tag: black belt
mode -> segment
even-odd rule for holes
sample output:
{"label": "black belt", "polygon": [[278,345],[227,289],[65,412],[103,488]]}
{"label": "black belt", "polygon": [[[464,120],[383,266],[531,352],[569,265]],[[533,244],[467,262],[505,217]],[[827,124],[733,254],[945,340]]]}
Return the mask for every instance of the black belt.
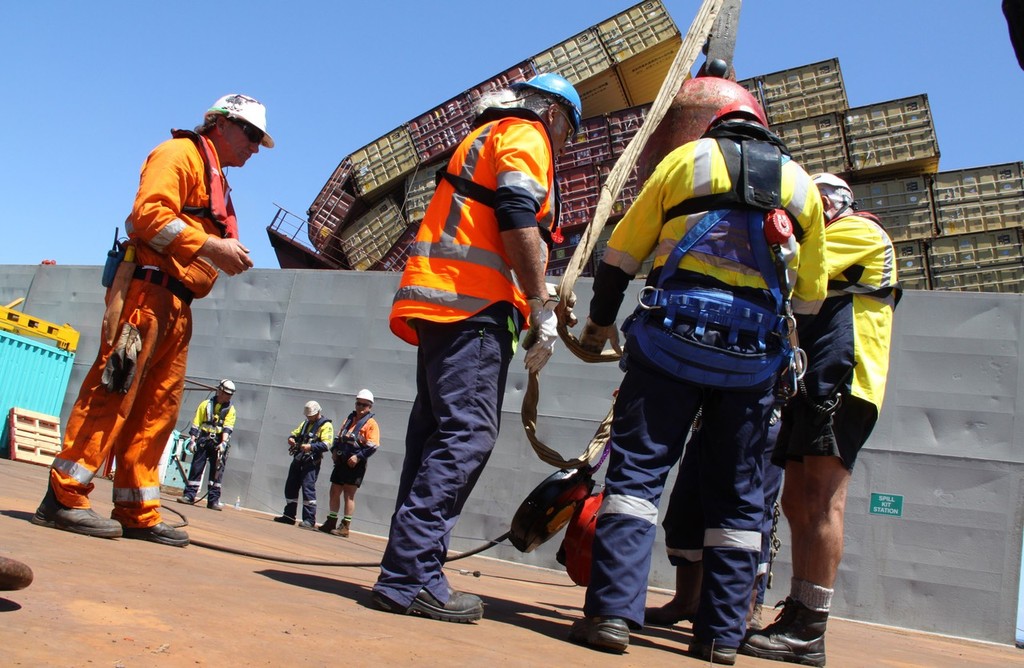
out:
{"label": "black belt", "polygon": [[140,266],[135,269],[133,274],[133,278],[164,287],[186,304],[190,305],[194,298],[194,293],[189,289],[180,281],[170,276],[161,270]]}

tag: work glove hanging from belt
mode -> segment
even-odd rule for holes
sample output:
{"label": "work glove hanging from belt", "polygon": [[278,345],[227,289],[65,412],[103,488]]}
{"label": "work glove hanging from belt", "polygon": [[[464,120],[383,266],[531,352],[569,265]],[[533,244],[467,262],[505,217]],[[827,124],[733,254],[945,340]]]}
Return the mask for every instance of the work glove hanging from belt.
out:
{"label": "work glove hanging from belt", "polygon": [[101,377],[101,382],[106,389],[111,392],[127,393],[133,382],[136,372],[137,358],[142,346],[142,338],[138,329],[130,323],[125,323],[122,327],[120,335],[112,353],[108,359]]}
{"label": "work glove hanging from belt", "polygon": [[558,338],[556,308],[559,303],[557,293],[553,292],[554,286],[548,285],[549,295],[545,301],[538,297],[532,297],[527,300],[531,308],[530,319],[530,326],[522,341],[522,345],[527,351],[525,358],[525,366],[530,373],[539,373],[553,354],[554,347]]}

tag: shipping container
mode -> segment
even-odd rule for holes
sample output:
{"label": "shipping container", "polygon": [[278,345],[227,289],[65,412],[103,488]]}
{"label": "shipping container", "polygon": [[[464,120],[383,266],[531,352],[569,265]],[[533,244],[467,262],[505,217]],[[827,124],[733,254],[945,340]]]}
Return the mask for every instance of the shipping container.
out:
{"label": "shipping container", "polygon": [[927,284],[927,269],[926,242],[919,240],[893,242],[897,268],[897,278],[905,288],[909,283],[924,279]]}
{"label": "shipping container", "polygon": [[928,255],[928,265],[932,274],[954,270],[983,267],[987,265],[1000,265],[1022,260],[1021,229],[1008,229],[998,231],[936,237],[930,244]]}
{"label": "shipping container", "polygon": [[75,354],[35,339],[0,330],[0,368],[3,372],[0,376],[0,414],[3,424],[0,440],[0,450],[9,458],[9,446],[8,417],[11,408],[20,408],[48,415],[59,416],[62,408],[74,360]]}
{"label": "shipping container", "polygon": [[441,169],[446,168],[448,162],[441,162],[433,165],[421,165],[409,178],[406,183],[403,206],[402,208],[406,221],[411,224],[421,221],[432,198],[436,188],[436,174]]}
{"label": "shipping container", "polygon": [[[610,219],[618,219],[623,215],[636,198],[640,188],[638,176],[639,166],[635,164],[611,207]],[[599,174],[599,184],[602,188],[615,165],[615,161],[608,161],[598,166]]]}
{"label": "shipping container", "polygon": [[858,207],[876,215],[894,242],[930,238],[934,236],[935,228],[930,187],[926,176],[912,176],[914,177],[885,179],[851,184]]}
{"label": "shipping container", "polygon": [[[603,45],[595,29],[590,28],[555,46],[531,58],[535,72],[541,73],[554,72],[560,74],[575,85],[611,68],[613,61]],[[585,107],[584,112],[587,117],[601,112],[591,111]]]}
{"label": "shipping container", "polygon": [[1003,229],[1024,226],[1024,183],[1022,179],[1022,162],[1014,162],[975,168],[940,172],[935,175],[933,187],[937,219],[942,234],[955,234]]}
{"label": "shipping container", "polygon": [[559,171],[571,168],[601,163],[611,158],[611,150],[608,121],[604,114],[594,117],[583,119],[580,130],[565,147],[561,156],[557,158],[556,164]]}
{"label": "shipping container", "polygon": [[629,142],[637,133],[642,125],[651,105],[647,104],[634,107],[616,110],[607,115],[612,157],[616,159],[624,152]]}
{"label": "shipping container", "polygon": [[630,58],[615,67],[631,106],[652,103],[660,91],[681,45],[681,37],[677,36]]}
{"label": "shipping container", "polygon": [[761,88],[761,77],[752,77],[737,81],[737,83],[754,96],[763,109],[766,107]]}
{"label": "shipping container", "polygon": [[561,217],[559,223],[562,228],[572,228],[588,224],[593,220],[594,213],[600,193],[600,188],[598,176],[598,169],[596,165],[586,165],[562,171],[558,175],[558,184],[561,201]]}
{"label": "shipping container", "polygon": [[809,173],[826,172],[841,174],[850,170],[845,150],[842,116],[835,112],[814,117],[771,125],[771,129],[781,138],[791,152],[793,159]]}
{"label": "shipping container", "polygon": [[622,63],[637,55],[679,35],[679,31],[660,0],[650,0],[636,5],[597,25],[596,31],[605,49],[616,63]]}
{"label": "shipping container", "polygon": [[630,106],[620,79],[615,69],[609,69],[576,84],[575,87],[581,99],[584,115],[588,117],[607,113]]}
{"label": "shipping container", "polygon": [[454,148],[469,132],[477,112],[477,106],[483,96],[488,93],[507,88],[510,84],[526,80],[532,77],[535,73],[532,63],[528,61],[519,64],[463,92],[413,120],[407,125],[420,160],[426,162],[431,160]]}
{"label": "shipping container", "polygon": [[365,270],[382,258],[391,248],[408,226],[399,207],[391,197],[385,197],[341,234],[340,247],[352,269]]}
{"label": "shipping container", "polygon": [[420,161],[408,128],[403,125],[384,136],[356,151],[350,157],[352,163],[357,194],[372,200],[378,194],[415,169]]}
{"label": "shipping container", "polygon": [[758,86],[762,95],[761,100],[771,124],[790,122],[805,118],[845,111],[849,105],[838,59],[824,61],[760,76]]}
{"label": "shipping container", "polygon": [[931,273],[932,290],[1013,293],[1024,293],[1024,263],[1018,261],[1000,265],[990,265],[980,268],[960,269]]}
{"label": "shipping container", "polygon": [[400,272],[404,270],[419,228],[419,222],[411,223],[387,252],[368,269],[374,271],[381,271]]}
{"label": "shipping container", "polygon": [[853,169],[860,172],[865,176],[870,175],[936,173],[939,161],[939,147],[926,94],[850,109],[845,114],[845,134],[850,162]]}

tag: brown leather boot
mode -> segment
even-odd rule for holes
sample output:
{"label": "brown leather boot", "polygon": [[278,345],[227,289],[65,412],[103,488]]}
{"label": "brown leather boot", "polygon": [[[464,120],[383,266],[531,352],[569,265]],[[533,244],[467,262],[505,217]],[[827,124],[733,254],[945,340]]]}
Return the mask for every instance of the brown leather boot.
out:
{"label": "brown leather boot", "polygon": [[342,520],[338,528],[331,531],[330,533],[337,536],[344,537],[349,537],[349,528],[351,523],[351,519],[342,519]]}
{"label": "brown leather boot", "polygon": [[762,614],[762,606],[758,604],[757,600],[759,587],[762,580],[765,576],[764,574],[758,574],[755,579],[751,595],[750,604],[746,621],[747,632],[763,629]]}
{"label": "brown leather boot", "polygon": [[645,608],[644,624],[658,626],[672,626],[681,621],[692,621],[696,614],[700,598],[701,583],[703,574],[702,562],[688,562],[676,567],[676,589],[674,597],[670,602],[659,608]]}

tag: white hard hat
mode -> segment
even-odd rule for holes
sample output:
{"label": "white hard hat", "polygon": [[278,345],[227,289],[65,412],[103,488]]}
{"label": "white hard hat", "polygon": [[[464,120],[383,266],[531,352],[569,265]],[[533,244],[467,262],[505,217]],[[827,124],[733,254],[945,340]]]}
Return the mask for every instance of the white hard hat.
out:
{"label": "white hard hat", "polygon": [[817,186],[828,186],[837,189],[844,189],[852,193],[852,188],[846,181],[830,173],[819,173],[812,176],[812,179]]}
{"label": "white hard hat", "polygon": [[207,117],[218,114],[243,120],[253,125],[265,134],[260,144],[267,148],[274,148],[274,141],[267,131],[266,114],[266,109],[263,104],[251,97],[241,94],[229,94],[217,100],[206,113]]}
{"label": "white hard hat", "polygon": [[318,402],[314,401],[310,401],[305,404],[304,413],[306,417],[311,417],[320,413],[321,411],[321,407]]}
{"label": "white hard hat", "polygon": [[217,390],[229,395],[233,395],[236,389],[234,384],[231,380],[227,379],[222,379],[219,384]]}
{"label": "white hard hat", "polygon": [[374,399],[372,392],[364,388],[359,391],[356,396],[356,400],[364,400],[373,403]]}

